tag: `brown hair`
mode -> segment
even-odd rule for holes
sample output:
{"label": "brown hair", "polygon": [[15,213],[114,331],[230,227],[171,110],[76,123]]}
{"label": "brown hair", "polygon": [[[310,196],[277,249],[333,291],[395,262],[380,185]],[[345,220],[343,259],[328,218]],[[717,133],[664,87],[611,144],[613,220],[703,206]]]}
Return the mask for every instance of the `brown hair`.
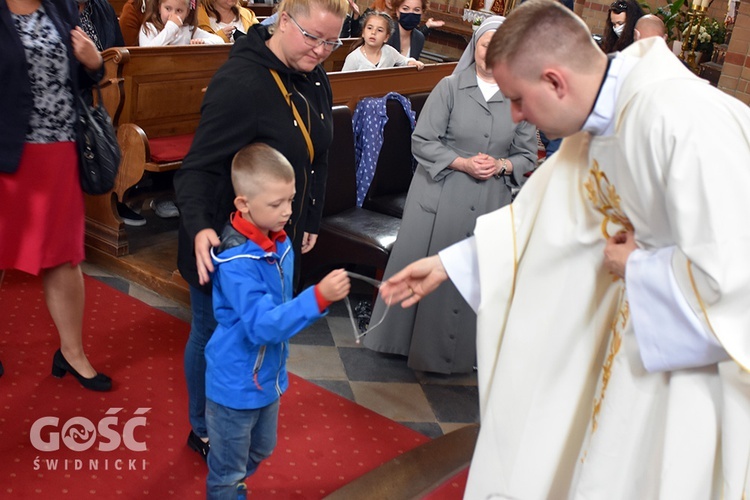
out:
{"label": "brown hair", "polygon": [[594,41],[585,23],[565,6],[555,0],[528,0],[516,9],[512,11],[493,37],[487,50],[486,63],[490,68],[497,64],[503,64],[514,69],[519,76],[533,77],[543,66],[551,61],[557,61],[578,72],[587,73],[594,70],[589,61],[601,53]]}
{"label": "brown hair", "polygon": [[[605,30],[601,47],[604,52],[608,53],[622,50],[634,42],[634,31],[636,23],[644,14],[643,10],[636,0],[616,0],[610,5],[605,22]],[[625,25],[622,33],[619,37],[615,34],[611,17],[612,11],[616,14],[626,13],[626,18]]]}
{"label": "brown hair", "polygon": [[288,182],[295,182],[295,172],[289,161],[278,151],[270,146],[263,143],[254,143],[244,147],[235,154],[231,166],[231,180],[236,195],[250,198],[258,193],[263,187],[263,181],[274,180]]}
{"label": "brown hair", "polygon": [[374,0],[370,6],[371,9],[377,11],[385,12],[393,17],[392,4],[390,7],[385,0]]}
{"label": "brown hair", "polygon": [[[214,18],[218,21],[222,21],[219,13],[215,6],[216,0],[200,0],[200,4],[204,7],[206,11],[209,16]],[[239,0],[230,8],[234,16],[233,20],[238,20],[240,15],[240,11],[239,7],[241,6]]]}
{"label": "brown hair", "polygon": [[[400,7],[406,0],[392,0],[392,8],[394,13],[398,12],[398,11]],[[422,6],[422,11],[426,10],[427,6],[427,0],[421,0]]]}
{"label": "brown hair", "polygon": [[364,44],[364,29],[367,23],[367,20],[372,17],[380,17],[386,21],[386,31],[387,29],[386,42],[394,30],[394,22],[390,15],[385,12],[379,11],[367,10],[363,15],[360,20],[362,28],[362,36],[351,46],[350,53]]}
{"label": "brown hair", "polygon": [[[165,26],[161,19],[159,9],[163,0],[146,0],[146,10],[143,18],[142,29],[144,33],[148,33],[146,23],[152,23],[157,30],[157,33],[162,31]],[[191,37],[197,27],[197,18],[195,9],[191,8],[191,0],[184,0],[188,8],[188,13],[182,25],[191,27]]]}

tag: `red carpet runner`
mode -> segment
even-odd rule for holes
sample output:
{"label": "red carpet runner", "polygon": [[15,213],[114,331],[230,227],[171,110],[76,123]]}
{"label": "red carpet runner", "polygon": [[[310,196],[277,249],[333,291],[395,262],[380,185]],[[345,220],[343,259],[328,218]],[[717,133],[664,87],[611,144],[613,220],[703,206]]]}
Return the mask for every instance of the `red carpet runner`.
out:
{"label": "red carpet runner", "polygon": [[[70,374],[59,380],[50,375],[52,357],[60,341],[45,306],[40,279],[9,271],[0,289],[0,357],[6,372],[0,379],[0,498],[101,498],[105,499],[168,498],[205,498],[206,465],[184,444],[189,430],[182,358],[189,325],[92,279],[86,278],[85,349],[94,366],[112,377],[116,385],[111,393],[96,393],[84,390]],[[290,388],[282,398],[278,448],[247,484],[255,498],[313,499],[322,497],[390,459],[428,440],[422,435],[292,375]]]}

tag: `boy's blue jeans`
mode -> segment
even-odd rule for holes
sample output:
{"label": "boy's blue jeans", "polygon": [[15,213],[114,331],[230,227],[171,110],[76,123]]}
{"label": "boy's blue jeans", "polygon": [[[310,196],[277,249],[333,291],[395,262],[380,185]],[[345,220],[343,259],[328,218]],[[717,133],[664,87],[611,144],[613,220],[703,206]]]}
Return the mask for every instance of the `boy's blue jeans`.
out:
{"label": "boy's blue jeans", "polygon": [[190,291],[191,308],[192,312],[191,328],[184,355],[184,367],[188,393],[189,419],[193,432],[202,438],[208,437],[205,415],[206,400],[205,395],[205,381],[206,363],[204,353],[205,348],[217,325],[213,310],[212,295],[205,293],[198,288],[191,286]]}
{"label": "boy's blue jeans", "polygon": [[277,443],[277,426],[279,406],[279,399],[266,407],[250,410],[235,410],[216,403],[206,398],[206,420],[211,447],[211,451],[208,455],[207,500],[234,500],[238,498],[237,487],[248,476],[253,474],[262,460],[270,456]]}

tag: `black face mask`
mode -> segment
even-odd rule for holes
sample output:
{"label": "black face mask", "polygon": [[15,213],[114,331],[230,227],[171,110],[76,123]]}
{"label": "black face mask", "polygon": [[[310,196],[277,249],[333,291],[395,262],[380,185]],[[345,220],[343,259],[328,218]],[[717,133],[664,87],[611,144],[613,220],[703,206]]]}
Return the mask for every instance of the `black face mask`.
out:
{"label": "black face mask", "polygon": [[410,31],[417,27],[421,21],[421,14],[411,13],[399,13],[399,17],[398,21],[400,26],[405,30]]}

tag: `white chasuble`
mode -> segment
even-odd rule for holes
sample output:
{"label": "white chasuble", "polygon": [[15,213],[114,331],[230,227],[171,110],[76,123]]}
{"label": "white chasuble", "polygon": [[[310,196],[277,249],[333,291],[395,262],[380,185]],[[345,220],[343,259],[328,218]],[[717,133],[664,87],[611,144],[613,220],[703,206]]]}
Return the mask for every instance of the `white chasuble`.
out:
{"label": "white chasuble", "polygon": [[[512,205],[478,219],[475,232],[480,276],[477,347],[481,427],[464,498],[561,499],[746,499],[750,490],[750,374],[746,369],[750,364],[750,188],[750,115],[718,91],[708,93],[700,107],[705,120],[731,121],[735,142],[725,146],[727,127],[705,128],[706,145],[681,142],[679,137],[695,135],[688,111],[672,112],[676,99],[689,108],[691,96],[706,94],[702,84],[679,69],[670,72],[672,62],[643,42],[630,52],[643,59],[630,74],[618,99],[616,135],[596,138],[582,132],[565,140],[557,154],[536,171]],[[622,229],[632,229],[640,248],[647,250],[676,246],[672,266],[676,281],[692,309],[733,359],[696,368],[650,373],[645,370],[633,330],[625,283],[603,269],[603,251],[607,237]]]}

